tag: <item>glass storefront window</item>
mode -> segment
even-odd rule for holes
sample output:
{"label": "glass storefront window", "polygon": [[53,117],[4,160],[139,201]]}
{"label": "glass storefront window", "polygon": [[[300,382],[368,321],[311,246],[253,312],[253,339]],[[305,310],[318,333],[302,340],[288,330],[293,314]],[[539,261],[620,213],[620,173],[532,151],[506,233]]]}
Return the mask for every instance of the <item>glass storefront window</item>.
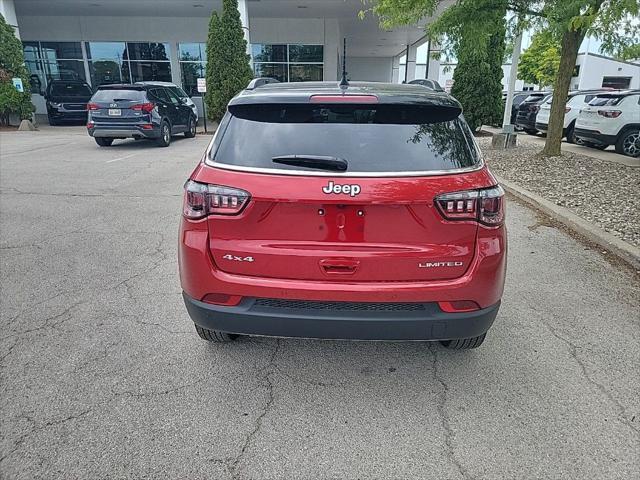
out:
{"label": "glass storefront window", "polygon": [[323,81],[323,45],[290,44],[285,45],[252,44],[251,48],[254,65],[254,73],[256,77],[270,77],[275,78],[282,82],[319,81]]}
{"label": "glass storefront window", "polygon": [[252,53],[253,62],[287,62],[287,45],[275,45],[253,44],[251,49]]}
{"label": "glass storefront window", "polygon": [[145,81],[157,81],[170,82],[172,81],[170,64],[169,62],[148,62],[132,61],[130,63],[130,67],[132,82]]}
{"label": "glass storefront window", "polygon": [[289,57],[288,61],[292,63],[323,63],[323,45],[289,45]]}
{"label": "glass storefront window", "polygon": [[81,45],[80,42],[40,42],[40,46],[42,58],[47,60],[70,59],[83,60]]}
{"label": "glass storefront window", "polygon": [[28,41],[23,43],[23,50],[25,58],[25,64],[30,73],[31,92],[35,93],[44,94],[49,81],[58,80],[77,80],[86,81],[86,76],[83,59],[81,42],[48,42]]}
{"label": "glass storefront window", "polygon": [[180,43],[179,46],[179,60],[182,61],[194,62],[197,61],[206,61],[206,43]]}
{"label": "glass storefront window", "polygon": [[288,80],[287,64],[283,63],[282,64],[274,63],[254,63],[254,73],[256,77],[268,77],[275,78],[281,82],[287,82]]}
{"label": "glass storefront window", "polygon": [[86,77],[85,73],[84,64],[82,61],[72,60],[59,60],[57,61],[44,61],[43,63],[46,77],[49,81],[54,80],[77,80],[86,81]]}
{"label": "glass storefront window", "polygon": [[206,62],[181,62],[182,86],[186,93],[190,96],[199,96],[201,95],[197,90],[197,78],[204,78],[206,73]]}
{"label": "glass storefront window", "polygon": [[131,42],[127,43],[128,57],[129,60],[146,60],[169,61],[169,45],[166,43]]}
{"label": "glass storefront window", "polygon": [[323,64],[289,64],[289,82],[315,81],[323,81]]}

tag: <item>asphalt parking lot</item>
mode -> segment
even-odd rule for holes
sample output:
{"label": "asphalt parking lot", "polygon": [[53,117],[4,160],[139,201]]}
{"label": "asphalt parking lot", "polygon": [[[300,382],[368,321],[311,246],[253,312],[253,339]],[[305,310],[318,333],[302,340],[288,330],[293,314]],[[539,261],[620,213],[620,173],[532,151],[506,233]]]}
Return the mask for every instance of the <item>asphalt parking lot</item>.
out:
{"label": "asphalt parking lot", "polygon": [[511,202],[508,207],[509,269],[502,309],[485,344],[476,351],[450,352],[434,344],[318,341],[252,338],[225,345],[212,345],[198,339],[182,302],[175,258],[183,182],[198,161],[210,137],[182,138],[163,150],[145,142],[119,142],[110,148],[99,148],[79,127],[0,135],[0,242],[1,280],[0,403],[0,477],[9,479],[178,478],[201,479],[430,478],[437,479],[556,478],[631,479],[640,472],[640,281],[635,273],[546,223],[532,211]]}

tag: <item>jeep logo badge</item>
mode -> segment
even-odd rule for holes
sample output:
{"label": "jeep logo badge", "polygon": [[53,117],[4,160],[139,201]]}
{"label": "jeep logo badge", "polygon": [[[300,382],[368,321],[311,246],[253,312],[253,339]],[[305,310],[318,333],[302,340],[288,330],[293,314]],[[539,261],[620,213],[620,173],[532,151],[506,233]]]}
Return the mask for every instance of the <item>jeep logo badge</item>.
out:
{"label": "jeep logo badge", "polygon": [[360,193],[361,188],[358,184],[346,185],[334,184],[334,181],[329,181],[328,185],[322,188],[322,191],[326,194],[347,194],[354,197]]}

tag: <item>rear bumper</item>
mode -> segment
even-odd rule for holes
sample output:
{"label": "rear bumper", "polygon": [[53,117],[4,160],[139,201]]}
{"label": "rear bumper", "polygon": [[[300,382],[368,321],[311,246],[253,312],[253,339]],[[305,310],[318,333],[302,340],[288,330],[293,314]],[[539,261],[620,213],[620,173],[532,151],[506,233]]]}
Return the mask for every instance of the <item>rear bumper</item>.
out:
{"label": "rear bumper", "polygon": [[539,122],[536,122],[535,125],[535,129],[541,132],[546,132],[548,128],[548,124]]}
{"label": "rear bumper", "polygon": [[93,137],[118,138],[156,138],[160,137],[160,126],[155,126],[151,129],[143,129],[134,125],[112,126],[103,126],[96,124],[96,126],[92,128],[88,128],[88,134]]}
{"label": "rear bumper", "polygon": [[183,293],[185,304],[194,323],[203,328],[238,334],[268,336],[334,339],[381,340],[445,340],[475,337],[484,333],[490,328],[498,312],[500,302],[478,311],[459,313],[446,313],[441,311],[436,303],[393,304],[336,302],[304,302],[249,298],[245,297],[238,306],[219,306],[198,301]]}
{"label": "rear bumper", "polygon": [[578,138],[597,144],[604,145],[611,145],[616,143],[616,136],[603,134],[598,131],[580,128],[574,128],[574,135]]}

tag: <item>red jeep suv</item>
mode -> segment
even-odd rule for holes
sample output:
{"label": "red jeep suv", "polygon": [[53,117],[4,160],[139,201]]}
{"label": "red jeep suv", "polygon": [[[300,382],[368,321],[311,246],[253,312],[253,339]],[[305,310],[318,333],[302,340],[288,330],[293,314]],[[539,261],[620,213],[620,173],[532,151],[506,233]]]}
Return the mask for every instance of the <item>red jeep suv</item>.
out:
{"label": "red jeep suv", "polygon": [[333,83],[274,83],[263,85],[255,81],[229,102],[228,109],[203,158],[186,183],[179,241],[180,276],[186,307],[202,339],[226,343],[240,335],[376,340],[438,340],[451,349],[475,348],[482,343],[499,310],[506,268],[505,194],[485,165],[458,101],[443,92],[432,92],[419,85],[353,83],[346,88]]}

